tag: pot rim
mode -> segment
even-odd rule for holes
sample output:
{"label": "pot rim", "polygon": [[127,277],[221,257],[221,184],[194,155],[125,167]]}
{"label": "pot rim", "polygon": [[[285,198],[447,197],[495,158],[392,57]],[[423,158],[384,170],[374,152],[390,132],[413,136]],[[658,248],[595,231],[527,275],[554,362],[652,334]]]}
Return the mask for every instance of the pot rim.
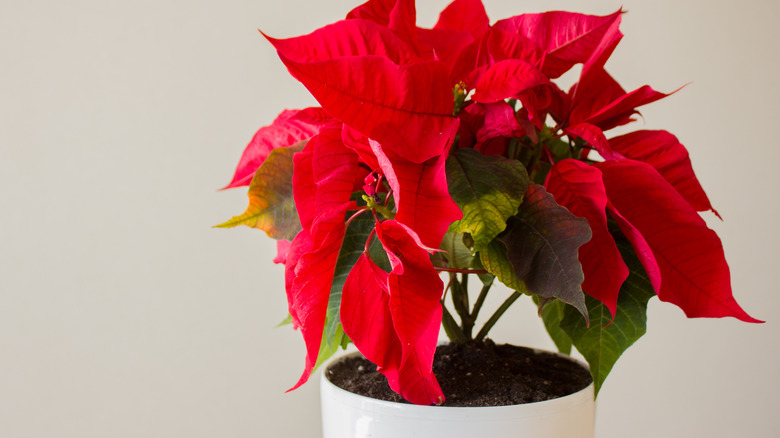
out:
{"label": "pot rim", "polygon": [[[482,413],[489,411],[497,415],[507,414],[517,419],[518,411],[528,411],[521,416],[532,416],[543,415],[549,411],[577,406],[582,404],[595,402],[594,381],[581,390],[564,396],[542,401],[510,405],[494,406],[453,406],[419,405],[382,400],[354,393],[340,387],[331,382],[327,377],[328,371],[333,364],[346,358],[361,355],[360,351],[354,351],[332,359],[326,366],[321,374],[321,391],[329,391],[340,398],[344,403],[355,406],[363,406],[370,405],[380,408],[405,410],[405,414],[415,413],[423,417],[436,410],[446,409],[455,410],[464,413],[475,411]],[[589,369],[588,365],[579,359],[561,353],[535,348],[528,347],[538,353],[542,352],[555,355],[578,364],[584,368]],[[469,421],[469,417],[464,417],[464,421]]]}

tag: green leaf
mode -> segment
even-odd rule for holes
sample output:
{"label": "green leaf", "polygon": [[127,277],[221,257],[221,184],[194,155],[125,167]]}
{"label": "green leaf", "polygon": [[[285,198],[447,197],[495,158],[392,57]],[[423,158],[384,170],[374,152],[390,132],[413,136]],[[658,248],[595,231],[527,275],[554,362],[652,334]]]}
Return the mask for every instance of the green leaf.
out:
{"label": "green leaf", "polygon": [[337,260],[330,292],[326,316],[326,321],[324,329],[324,335],[329,347],[335,350],[341,341],[337,336],[341,326],[339,313],[343,286],[350,271],[364,251],[366,242],[375,225],[374,219],[370,213],[364,213],[354,219],[346,229],[344,239]]}
{"label": "green leaf", "polygon": [[453,199],[463,212],[463,218],[450,226],[450,231],[458,233],[469,233],[474,241],[474,249],[478,251],[489,243],[506,228],[506,219],[516,214],[528,185],[528,175],[523,165],[518,160],[512,160],[499,156],[486,156],[473,149],[463,148],[452,152],[446,161],[446,169],[449,191]]}
{"label": "green leaf", "polygon": [[453,268],[462,269],[470,267],[473,264],[474,256],[469,248],[463,243],[464,233],[447,232],[444,237],[440,246],[440,249],[446,252],[446,257],[449,263],[449,267]]}
{"label": "green leaf", "polygon": [[615,237],[618,247],[629,270],[629,276],[620,289],[614,321],[606,306],[588,296],[586,300],[592,324],[588,327],[581,315],[569,306],[565,309],[561,327],[571,338],[575,346],[589,363],[597,394],[615,363],[622,353],[646,332],[646,314],[648,301],[655,293],[647,275],[626,238]]}
{"label": "green leaf", "polygon": [[524,293],[528,293],[525,285],[515,275],[514,270],[507,257],[507,250],[503,243],[496,239],[483,248],[479,253],[479,261],[485,270],[496,277],[499,281],[511,289],[519,291]]}
{"label": "green leaf", "polygon": [[315,370],[324,363],[337,352],[339,347],[346,348],[344,344],[344,340],[349,338],[344,334],[343,329],[339,323],[337,330],[334,334],[334,338],[332,338],[338,342],[330,342],[326,337],[325,333],[323,333],[323,338],[321,342],[321,346],[317,358],[317,360],[313,369]]}
{"label": "green leaf", "polygon": [[274,327],[277,328],[287,325],[292,324],[292,317],[289,313],[287,316],[287,317]]}
{"label": "green leaf", "polygon": [[[565,309],[567,305],[561,301],[556,299],[546,302],[542,301],[538,296],[534,296],[534,300],[540,308],[539,312],[548,333],[560,352],[567,355],[571,353],[572,345],[571,337],[561,328],[560,324],[563,319]],[[582,316],[577,314],[581,319]]]}
{"label": "green leaf", "polygon": [[293,155],[303,147],[297,143],[294,147],[278,148],[273,150],[256,172],[250,184],[248,193],[249,205],[244,213],[216,226],[222,228],[231,228],[239,225],[243,225],[263,230],[270,238],[291,240],[301,229],[300,221],[294,204],[292,184],[293,166]]}
{"label": "green leaf", "polygon": [[576,217],[565,208],[556,203],[553,197],[540,185],[532,185],[525,194],[525,199],[516,216],[512,218],[508,224],[507,231],[498,238],[507,248],[507,258],[514,269],[515,276],[524,282],[530,292],[544,298],[557,298],[577,308],[587,320],[588,314],[581,286],[585,276],[578,258],[578,248],[591,238],[591,231],[586,219]]}

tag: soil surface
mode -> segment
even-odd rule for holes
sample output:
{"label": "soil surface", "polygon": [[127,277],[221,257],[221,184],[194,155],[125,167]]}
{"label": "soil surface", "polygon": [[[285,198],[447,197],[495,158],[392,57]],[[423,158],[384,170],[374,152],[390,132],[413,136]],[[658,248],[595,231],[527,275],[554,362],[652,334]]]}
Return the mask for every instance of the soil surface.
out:
{"label": "soil surface", "polygon": [[[501,406],[549,400],[576,392],[588,386],[592,381],[589,372],[578,364],[550,353],[538,352],[528,348],[506,345],[495,345],[490,339],[484,342],[462,345],[450,344],[438,346],[435,356],[433,369],[445,395],[446,400],[443,406]],[[334,363],[326,370],[328,379],[336,385],[351,392],[378,399],[406,403],[401,397],[390,389],[384,376],[377,372],[374,364],[358,355]]]}

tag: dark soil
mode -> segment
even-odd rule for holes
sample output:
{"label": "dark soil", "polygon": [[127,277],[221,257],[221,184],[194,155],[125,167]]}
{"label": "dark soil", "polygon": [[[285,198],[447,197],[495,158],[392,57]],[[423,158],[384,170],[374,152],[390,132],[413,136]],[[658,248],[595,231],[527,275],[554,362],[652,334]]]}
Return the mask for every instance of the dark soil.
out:
{"label": "dark soil", "polygon": [[[438,346],[435,356],[433,369],[445,395],[446,400],[443,406],[499,406],[528,403],[553,399],[576,392],[588,386],[592,381],[589,372],[578,364],[550,353],[538,352],[528,348],[506,345],[495,345],[491,340],[463,345],[450,344]],[[326,371],[328,379],[336,385],[351,392],[378,399],[406,403],[401,397],[390,389],[384,376],[377,372],[374,364],[358,355],[333,363]]]}

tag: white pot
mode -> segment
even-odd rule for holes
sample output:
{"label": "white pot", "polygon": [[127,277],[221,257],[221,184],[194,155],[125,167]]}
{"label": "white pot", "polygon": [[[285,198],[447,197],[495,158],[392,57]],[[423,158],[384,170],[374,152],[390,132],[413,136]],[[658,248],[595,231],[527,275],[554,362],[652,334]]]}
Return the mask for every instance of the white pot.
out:
{"label": "white pot", "polygon": [[326,377],[327,368],[321,377],[321,390],[323,438],[412,438],[416,437],[435,438],[475,438],[479,437],[504,438],[594,438],[595,405],[593,384],[578,392],[567,396],[541,402],[508,406],[486,407],[456,407],[422,406],[378,400],[349,392],[334,385]]}

